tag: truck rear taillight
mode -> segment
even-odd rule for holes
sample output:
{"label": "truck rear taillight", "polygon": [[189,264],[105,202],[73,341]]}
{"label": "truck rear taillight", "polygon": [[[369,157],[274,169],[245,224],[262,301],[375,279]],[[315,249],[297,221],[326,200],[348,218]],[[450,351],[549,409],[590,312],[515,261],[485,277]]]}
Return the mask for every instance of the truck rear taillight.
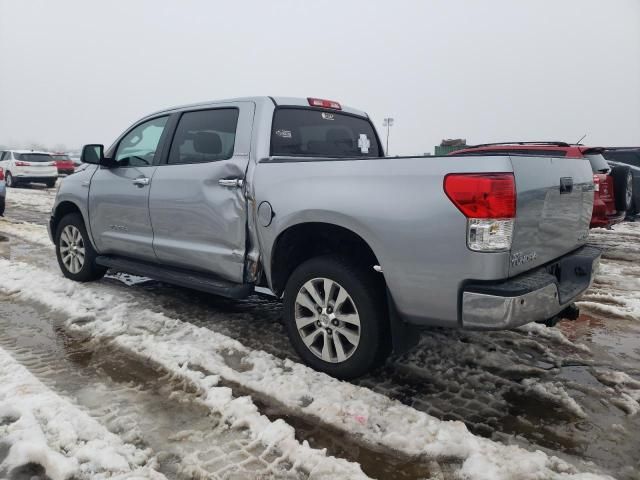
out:
{"label": "truck rear taillight", "polygon": [[467,245],[473,251],[492,252],[509,250],[511,245],[514,221],[516,210],[516,200],[515,181],[512,173],[497,173],[493,174],[450,174],[445,177],[444,184],[444,191],[449,198],[467,219]]}
{"label": "truck rear taillight", "polygon": [[310,106],[326,108],[330,109],[341,110],[341,105],[337,102],[329,100],[314,98],[307,98]]}
{"label": "truck rear taillight", "polygon": [[2,167],[0,167],[0,181],[5,179],[4,175],[4,171]]}
{"label": "truck rear taillight", "polygon": [[594,174],[593,176],[594,190],[595,192],[599,192],[600,190],[600,180],[598,175]]}

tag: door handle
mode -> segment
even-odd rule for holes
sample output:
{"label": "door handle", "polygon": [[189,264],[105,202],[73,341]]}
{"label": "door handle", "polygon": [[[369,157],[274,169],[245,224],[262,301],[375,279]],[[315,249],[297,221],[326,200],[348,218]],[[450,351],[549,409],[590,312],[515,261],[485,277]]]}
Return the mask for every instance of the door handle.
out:
{"label": "door handle", "polygon": [[244,181],[245,180],[236,178],[237,179],[220,179],[218,182],[220,186],[234,188],[239,188],[243,187],[244,183]]}
{"label": "door handle", "polygon": [[141,178],[137,178],[132,181],[133,184],[139,187],[141,187],[149,185],[150,181],[150,179],[146,177],[139,177]]}

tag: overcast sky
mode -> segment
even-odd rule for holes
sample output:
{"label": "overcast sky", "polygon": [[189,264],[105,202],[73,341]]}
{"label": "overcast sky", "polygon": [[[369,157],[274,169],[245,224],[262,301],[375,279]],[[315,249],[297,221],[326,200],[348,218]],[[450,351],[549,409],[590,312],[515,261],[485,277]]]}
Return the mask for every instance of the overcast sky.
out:
{"label": "overcast sky", "polygon": [[313,96],[336,100],[369,112],[382,134],[382,118],[395,117],[390,144],[391,154],[414,154],[432,151],[442,138],[463,137],[474,143],[519,139],[576,141],[584,134],[589,145],[640,145],[640,0],[441,0],[388,1],[366,0],[177,1],[0,0],[0,145],[16,146],[32,142],[76,148],[85,143],[111,143],[127,126],[141,116],[164,107],[205,100],[254,95]]}

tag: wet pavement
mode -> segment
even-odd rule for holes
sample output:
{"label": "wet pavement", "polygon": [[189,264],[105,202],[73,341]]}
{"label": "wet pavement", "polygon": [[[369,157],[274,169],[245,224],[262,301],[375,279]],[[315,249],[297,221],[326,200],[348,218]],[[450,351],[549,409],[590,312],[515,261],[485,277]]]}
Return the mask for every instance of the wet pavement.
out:
{"label": "wet pavement", "polygon": [[[620,479],[640,479],[640,413],[633,413],[633,403],[623,400],[628,396],[635,397],[640,385],[612,381],[622,373],[640,382],[640,319],[603,309],[609,296],[597,295],[620,287],[605,276],[600,276],[587,297],[590,301],[577,321],[560,323],[555,329],[537,326],[510,332],[461,332],[438,329],[425,331],[418,346],[402,357],[393,357],[385,366],[357,383],[442,419],[463,421],[474,433],[507,443],[517,443],[529,449],[540,449],[588,469],[590,461]],[[295,358],[283,328],[280,302],[266,295],[255,295],[243,301],[228,300],[155,282],[117,274],[100,281],[107,292],[133,299],[141,306],[227,335],[240,341],[248,347],[263,350],[282,358]],[[342,456],[362,462],[365,471],[380,478],[390,478],[393,470],[403,473],[392,478],[420,478],[428,474],[428,466],[416,466],[369,451],[357,452],[355,446],[344,447],[334,434],[320,430],[301,419],[287,418],[302,438]],[[14,240],[10,253],[12,258],[48,269],[58,269],[51,248]],[[595,235],[595,240],[610,250],[603,260],[632,276],[637,272],[637,257],[618,254],[628,246],[613,241],[607,233]],[[275,418],[286,415],[266,399],[256,399],[263,412]],[[33,312],[33,327],[52,324],[46,312]],[[22,221],[34,221],[19,208],[14,208],[10,217]],[[151,379],[142,379],[158,388],[158,378],[149,373]],[[8,303],[0,301],[0,316],[5,316]],[[0,254],[8,248],[0,240]],[[75,364],[67,368],[71,371],[81,368]],[[155,445],[162,452],[167,446]]]}

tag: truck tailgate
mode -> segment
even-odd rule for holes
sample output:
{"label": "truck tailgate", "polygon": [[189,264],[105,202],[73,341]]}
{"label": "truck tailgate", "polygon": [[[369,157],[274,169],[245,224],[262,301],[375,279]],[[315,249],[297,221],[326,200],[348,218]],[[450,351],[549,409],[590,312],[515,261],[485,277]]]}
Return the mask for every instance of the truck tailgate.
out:
{"label": "truck tailgate", "polygon": [[594,193],[592,170],[588,159],[510,155],[516,182],[517,203],[510,261],[509,274],[513,276],[553,260],[573,250],[586,243],[593,206]]}

